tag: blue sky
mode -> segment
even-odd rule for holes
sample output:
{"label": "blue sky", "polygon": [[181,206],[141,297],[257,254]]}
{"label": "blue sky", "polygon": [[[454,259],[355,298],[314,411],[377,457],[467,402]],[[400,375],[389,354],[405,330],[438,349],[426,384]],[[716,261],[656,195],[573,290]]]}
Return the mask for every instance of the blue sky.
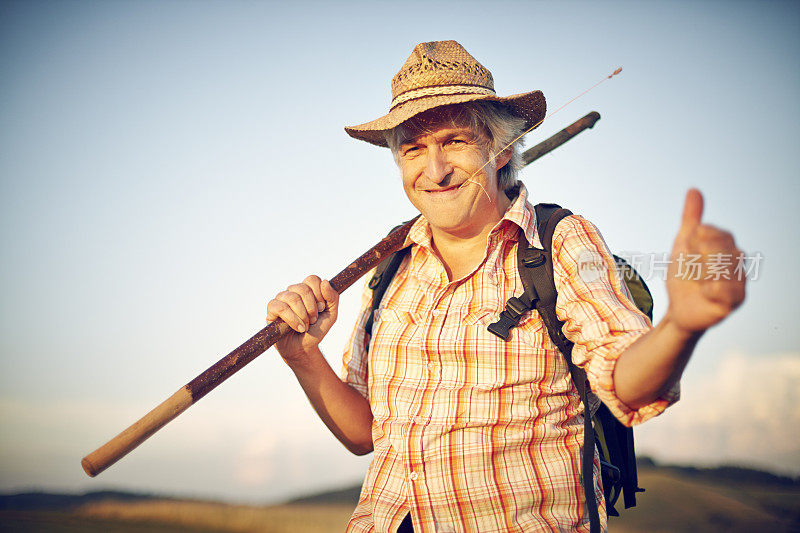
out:
{"label": "blue sky", "polygon": [[[800,474],[800,345],[798,301],[792,282],[798,262],[800,167],[797,160],[800,81],[800,8],[793,2],[613,2],[381,3],[168,1],[56,2],[29,1],[0,3],[0,318],[0,490],[127,488],[261,502],[360,480],[369,459],[349,456],[315,417],[290,373],[270,350],[98,479],[87,479],[79,460],[264,326],[266,302],[279,290],[313,272],[330,277],[412,213],[389,152],[349,139],[342,128],[384,115],[389,103],[389,82],[417,42],[455,38],[492,71],[500,95],[542,89],[552,110],[621,66],[624,72],[556,114],[525,140],[530,147],[593,109],[603,115],[596,127],[524,170],[521,176],[536,201],[556,201],[594,220],[615,252],[664,253],[672,246],[686,188],[698,186],[706,196],[706,220],[733,231],[741,248],[764,256],[743,308],[704,338],[684,378],[684,399],[667,414],[637,429],[638,449],[665,461],[740,462]],[[358,289],[343,296],[344,314],[322,347],[336,369],[356,310]],[[651,279],[658,317],[666,309],[663,282]]]}

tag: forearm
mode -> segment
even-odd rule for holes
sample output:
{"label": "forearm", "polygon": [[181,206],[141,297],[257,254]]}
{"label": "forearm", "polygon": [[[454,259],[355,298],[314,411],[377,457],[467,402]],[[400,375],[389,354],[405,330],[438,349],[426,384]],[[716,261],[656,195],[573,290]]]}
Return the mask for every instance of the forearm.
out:
{"label": "forearm", "polygon": [[294,373],[313,407],[327,427],[348,450],[357,455],[363,455],[372,451],[372,414],[368,401],[358,392],[339,378],[327,362],[320,350],[317,348],[298,361],[287,362]]}
{"label": "forearm", "polygon": [[703,332],[687,332],[676,326],[668,312],[660,323],[629,346],[618,358],[614,372],[614,385],[617,396],[623,403],[632,409],[638,409],[655,401],[679,381],[682,374],[700,337]]}

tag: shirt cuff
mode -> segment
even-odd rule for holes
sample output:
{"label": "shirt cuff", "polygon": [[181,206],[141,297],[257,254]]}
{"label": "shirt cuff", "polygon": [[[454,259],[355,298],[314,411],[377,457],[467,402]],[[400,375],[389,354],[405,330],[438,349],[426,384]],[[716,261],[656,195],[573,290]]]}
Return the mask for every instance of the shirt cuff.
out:
{"label": "shirt cuff", "polygon": [[[678,401],[680,394],[680,386],[677,382],[668,390],[652,402],[637,409],[633,409],[620,400],[617,395],[614,383],[614,371],[618,360],[621,354],[646,331],[637,331],[618,336],[609,343],[594,348],[593,356],[586,368],[587,376],[592,390],[620,422],[626,426],[631,426],[639,424],[662,413],[666,408]],[[575,345],[574,350],[579,351],[572,356],[579,361],[586,356],[579,353],[586,348],[580,345]]]}

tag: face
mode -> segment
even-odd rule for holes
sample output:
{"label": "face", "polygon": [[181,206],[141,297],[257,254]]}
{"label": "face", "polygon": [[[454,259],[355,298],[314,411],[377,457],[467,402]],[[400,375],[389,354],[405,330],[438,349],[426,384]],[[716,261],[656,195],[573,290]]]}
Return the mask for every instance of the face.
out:
{"label": "face", "polygon": [[504,152],[494,161],[490,156],[488,131],[475,132],[464,119],[453,119],[441,111],[433,110],[420,116],[406,132],[406,140],[401,143],[397,155],[405,192],[412,203],[428,220],[435,237],[437,233],[444,232],[454,237],[469,238],[488,232],[502,217],[510,202],[504,193],[497,188],[496,170],[508,162],[511,152]]}

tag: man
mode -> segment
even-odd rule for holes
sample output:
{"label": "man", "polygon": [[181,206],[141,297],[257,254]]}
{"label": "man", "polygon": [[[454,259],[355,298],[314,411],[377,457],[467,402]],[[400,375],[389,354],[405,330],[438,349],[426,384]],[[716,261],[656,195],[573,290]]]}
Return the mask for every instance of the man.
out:
{"label": "man", "polygon": [[[276,345],[327,427],[355,454],[375,453],[348,531],[467,531],[589,531],[580,476],[583,408],[565,362],[534,310],[524,315],[507,343],[485,329],[500,314],[508,298],[524,291],[515,263],[519,231],[538,245],[535,216],[524,187],[515,180],[519,153],[515,138],[544,119],[545,100],[539,90],[501,99],[494,94],[491,74],[454,41],[419,44],[392,82],[392,106],[386,117],[345,130],[353,137],[391,148],[399,167],[406,195],[422,215],[405,241],[413,246],[381,301],[369,339],[364,331],[372,292],[365,290],[361,314],[344,357],[344,371],[341,380],[326,362],[317,346],[337,318],[338,296],[329,283],[313,276],[281,293],[268,304],[268,320],[283,319],[297,332]],[[656,328],[635,308],[615,273],[614,263],[597,229],[581,217],[571,215],[558,224],[553,239],[554,275],[559,293],[557,311],[569,339],[575,343],[572,360],[586,370],[592,390],[624,424],[636,424],[658,414],[677,399],[679,378],[700,335],[736,308],[745,297],[742,279],[681,279],[673,266],[667,284],[670,307]],[[701,224],[702,196],[690,190],[672,254],[739,254],[729,233]],[[600,275],[580,276],[578,265],[589,254],[601,261]],[[605,509],[598,474],[596,497],[605,528]]]}

